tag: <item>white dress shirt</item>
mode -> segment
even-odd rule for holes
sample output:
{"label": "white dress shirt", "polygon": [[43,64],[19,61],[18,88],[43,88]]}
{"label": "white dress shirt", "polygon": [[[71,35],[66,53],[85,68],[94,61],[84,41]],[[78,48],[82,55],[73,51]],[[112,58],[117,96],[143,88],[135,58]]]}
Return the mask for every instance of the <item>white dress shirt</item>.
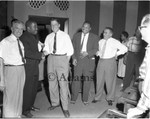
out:
{"label": "white dress shirt", "polygon": [[[56,41],[56,53],[54,54],[60,54],[58,55],[63,54],[67,54],[67,56],[71,56],[74,52],[73,46],[70,38],[69,35],[64,32],[60,30],[57,32]],[[43,52],[44,51],[46,55],[51,54],[53,53],[53,49],[54,39],[55,33],[53,32],[51,33],[46,37],[45,41],[44,45],[45,43],[45,47],[43,48]]]}
{"label": "white dress shirt", "polygon": [[[0,43],[0,57],[4,60],[4,64],[7,65],[21,65],[25,63],[22,62],[22,58],[19,51],[18,42],[16,37],[12,34],[11,35],[3,39]],[[24,47],[21,41],[19,41],[23,55],[24,57]]]}
{"label": "white dress shirt", "polygon": [[[127,48],[126,46],[121,43],[117,40],[111,37],[112,38],[107,39],[109,40],[101,39],[99,42],[99,47],[98,56],[100,56],[100,58],[107,59],[115,57],[120,55],[126,53],[128,49]],[[106,46],[103,56],[102,55],[102,51],[105,43],[106,41]]]}
{"label": "white dress shirt", "polygon": [[150,108],[150,46],[147,46],[146,49],[145,56],[143,62],[140,67],[139,70],[140,76],[138,77],[144,79],[144,81],[142,87],[142,92],[141,97],[138,104],[138,107],[143,108],[141,109],[146,110]]}
{"label": "white dress shirt", "polygon": [[[83,46],[81,50],[81,52],[87,52],[87,43],[89,35],[89,33],[86,34],[82,33],[81,40],[81,45],[83,41]],[[83,40],[84,37],[84,41]],[[85,35],[86,36],[84,36],[84,35]]]}

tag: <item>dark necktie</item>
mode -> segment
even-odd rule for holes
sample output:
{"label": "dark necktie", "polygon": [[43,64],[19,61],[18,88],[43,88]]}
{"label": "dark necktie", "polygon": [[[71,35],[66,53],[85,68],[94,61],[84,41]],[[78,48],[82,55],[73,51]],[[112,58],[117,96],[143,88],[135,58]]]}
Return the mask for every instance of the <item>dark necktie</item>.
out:
{"label": "dark necktie", "polygon": [[81,45],[81,52],[83,47],[83,46],[85,38],[85,35],[87,34],[84,34]]}
{"label": "dark necktie", "polygon": [[56,52],[56,35],[58,34],[55,33],[54,39],[53,50],[54,55]]}
{"label": "dark necktie", "polygon": [[19,51],[20,54],[22,59],[22,62],[25,63],[25,59],[24,59],[23,55],[19,41],[19,39],[17,39]]}

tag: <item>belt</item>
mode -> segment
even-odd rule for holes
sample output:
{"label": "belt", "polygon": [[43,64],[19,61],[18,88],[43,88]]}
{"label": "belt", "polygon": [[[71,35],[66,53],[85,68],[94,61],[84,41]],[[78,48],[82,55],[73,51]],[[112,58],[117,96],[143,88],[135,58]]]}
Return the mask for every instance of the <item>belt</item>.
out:
{"label": "belt", "polygon": [[140,52],[136,52],[128,51],[135,54],[139,53]]}
{"label": "belt", "polygon": [[7,66],[11,66],[9,67],[16,66],[24,66],[24,64],[20,64],[22,65],[4,65]]}
{"label": "belt", "polygon": [[64,54],[51,54],[49,55],[56,56],[66,56],[68,54],[66,53]]}

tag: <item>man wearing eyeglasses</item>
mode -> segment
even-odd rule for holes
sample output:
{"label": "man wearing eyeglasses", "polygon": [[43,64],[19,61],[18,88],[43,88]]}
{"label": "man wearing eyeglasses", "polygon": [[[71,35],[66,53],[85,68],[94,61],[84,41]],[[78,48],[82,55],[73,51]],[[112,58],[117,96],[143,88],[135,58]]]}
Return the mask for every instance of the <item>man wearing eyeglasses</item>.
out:
{"label": "man wearing eyeglasses", "polygon": [[142,39],[149,44],[148,45],[147,44],[146,51],[144,59],[141,66],[140,66],[139,70],[140,74],[139,78],[143,79],[144,81],[142,85],[142,90],[141,97],[137,105],[137,107],[133,108],[128,110],[127,117],[128,118],[134,118],[134,117],[144,113],[146,110],[150,109],[150,78],[149,80],[150,76],[150,64],[149,66],[150,62],[150,14],[148,14],[144,16],[141,22],[141,26],[139,27],[140,33],[141,31]]}

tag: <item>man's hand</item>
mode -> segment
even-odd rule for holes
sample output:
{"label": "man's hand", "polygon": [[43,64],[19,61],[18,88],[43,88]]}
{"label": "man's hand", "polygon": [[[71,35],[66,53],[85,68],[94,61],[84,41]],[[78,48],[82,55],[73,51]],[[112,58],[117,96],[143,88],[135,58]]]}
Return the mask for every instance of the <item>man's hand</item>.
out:
{"label": "man's hand", "polygon": [[135,117],[133,116],[137,116],[143,113],[144,113],[144,111],[136,107],[134,108],[129,109],[127,115],[127,119],[130,119]]}
{"label": "man's hand", "polygon": [[88,55],[88,53],[87,52],[83,52],[81,53],[80,54],[80,58],[82,59]]}
{"label": "man's hand", "polygon": [[76,66],[77,64],[77,60],[75,59],[73,59],[73,65]]}
{"label": "man's hand", "polygon": [[97,51],[96,54],[96,56],[99,56],[100,55],[100,51]]}
{"label": "man's hand", "polygon": [[46,54],[42,53],[42,59],[45,59],[45,55]]}

